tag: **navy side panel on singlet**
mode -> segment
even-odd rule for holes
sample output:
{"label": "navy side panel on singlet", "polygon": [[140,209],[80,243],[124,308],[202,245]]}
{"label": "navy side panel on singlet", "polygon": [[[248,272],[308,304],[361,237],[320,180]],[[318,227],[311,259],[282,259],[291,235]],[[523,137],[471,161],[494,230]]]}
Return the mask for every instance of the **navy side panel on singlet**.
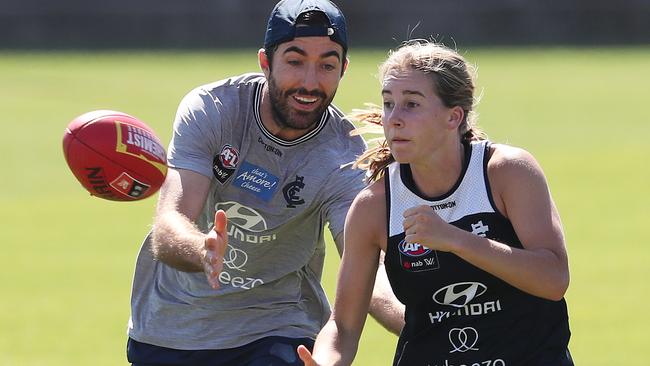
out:
{"label": "navy side panel on singlet", "polygon": [[466,157],[460,179],[446,195],[433,198],[423,196],[418,190],[412,178],[409,166],[394,163],[387,169],[386,182],[389,236],[385,264],[389,280],[398,299],[406,305],[406,324],[399,340],[394,365],[423,366],[445,366],[478,365],[498,366],[573,365],[567,347],[570,335],[565,301],[550,301],[523,292],[453,254],[429,249],[417,243],[405,243],[402,223],[404,210],[419,205],[428,205],[446,222],[469,232],[504,243],[515,248],[523,248],[509,220],[497,211],[491,196],[486,170],[490,142],[484,141],[465,145]]}

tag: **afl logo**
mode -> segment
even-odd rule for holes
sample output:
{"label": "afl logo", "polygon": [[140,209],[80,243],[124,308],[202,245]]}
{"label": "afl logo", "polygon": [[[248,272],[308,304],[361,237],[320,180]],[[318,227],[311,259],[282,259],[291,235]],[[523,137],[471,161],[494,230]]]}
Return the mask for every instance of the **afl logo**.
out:
{"label": "afl logo", "polygon": [[420,257],[428,254],[432,252],[432,250],[418,243],[409,243],[402,240],[398,247],[400,252],[405,255],[411,257]]}
{"label": "afl logo", "polygon": [[222,148],[219,156],[219,160],[221,163],[222,167],[228,169],[232,169],[236,167],[239,159],[239,157],[237,149],[226,143]]}

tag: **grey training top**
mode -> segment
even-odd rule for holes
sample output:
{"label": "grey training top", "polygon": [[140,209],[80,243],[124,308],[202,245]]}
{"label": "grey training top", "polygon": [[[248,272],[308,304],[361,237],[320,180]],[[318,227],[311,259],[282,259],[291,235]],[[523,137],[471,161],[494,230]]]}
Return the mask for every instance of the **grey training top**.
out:
{"label": "grey training top", "polygon": [[260,74],[246,74],[199,87],[190,92],[179,105],[168,153],[169,166],[191,170],[212,178],[211,188],[202,214],[197,220],[198,227],[205,232],[212,228],[215,210],[223,209],[228,217],[229,246],[226,252],[218,291],[210,287],[203,273],[188,273],[179,271],[151,258],[149,235],[144,241],[136,263],[131,302],[132,311],[128,334],[137,341],[175,349],[220,349],[237,347],[267,336],[314,337],[329,317],[330,307],[320,283],[324,257],[324,227],[327,222],[334,237],[342,232],[347,211],[354,197],[363,187],[363,171],[351,169],[351,162],[365,150],[365,144],[360,137],[350,137],[349,132],[355,127],[336,109],[330,106],[315,129],[299,139],[287,141],[275,137],[266,130],[260,120],[260,103],[265,77]]}

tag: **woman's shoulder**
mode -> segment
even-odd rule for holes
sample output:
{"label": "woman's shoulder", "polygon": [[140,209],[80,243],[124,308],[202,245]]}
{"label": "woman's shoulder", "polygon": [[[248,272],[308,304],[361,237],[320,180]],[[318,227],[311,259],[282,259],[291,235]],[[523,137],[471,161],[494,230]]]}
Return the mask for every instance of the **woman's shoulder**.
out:
{"label": "woman's shoulder", "polygon": [[487,173],[493,198],[498,209],[504,216],[509,217],[510,213],[507,207],[507,202],[512,202],[512,200],[519,200],[535,191],[535,187],[546,187],[546,179],[540,166],[531,153],[524,149],[506,144],[491,144],[489,154],[490,154],[487,166]]}
{"label": "woman's shoulder", "polygon": [[532,169],[537,169],[539,165],[533,155],[528,151],[522,148],[510,145],[494,143],[490,145],[488,165],[488,171],[493,170],[500,171],[504,173],[510,172],[515,173],[519,171],[524,171]]}
{"label": "woman's shoulder", "polygon": [[358,193],[352,205],[352,212],[356,215],[360,216],[361,219],[380,217],[385,217],[386,204],[384,176],[378,180],[371,183]]}
{"label": "woman's shoulder", "polygon": [[386,245],[385,241],[386,225],[386,202],[384,176],[378,180],[370,184],[358,193],[352,205],[346,221],[346,233],[349,233],[351,237],[363,238],[362,241],[371,245],[378,245],[381,249],[385,250]]}
{"label": "woman's shoulder", "polygon": [[493,189],[500,190],[510,190],[513,184],[518,186],[541,183],[545,184],[546,179],[541,166],[532,154],[528,151],[519,147],[503,144],[491,144],[490,151],[490,155],[487,166],[487,171],[489,179]]}
{"label": "woman's shoulder", "polygon": [[385,181],[386,177],[382,175],[378,180],[374,181],[369,184],[359,193],[358,198],[364,201],[365,204],[373,205],[381,202],[385,202]]}

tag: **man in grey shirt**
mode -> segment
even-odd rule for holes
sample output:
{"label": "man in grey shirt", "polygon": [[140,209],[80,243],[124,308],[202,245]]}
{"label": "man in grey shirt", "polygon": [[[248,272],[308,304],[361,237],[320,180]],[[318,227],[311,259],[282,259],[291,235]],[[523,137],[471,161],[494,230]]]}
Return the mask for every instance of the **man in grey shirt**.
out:
{"label": "man in grey shirt", "polygon": [[[340,253],[343,248],[343,227],[348,209],[354,197],[364,187],[362,170],[351,170],[351,163],[366,149],[363,139],[348,134],[354,128],[331,103],[347,65],[347,36],[344,16],[336,6],[327,0],[283,0],[276,5],[269,19],[264,47],[258,54],[262,73],[240,75],[196,88],[185,96],[178,109],[168,155],[170,169],[160,194],[153,230],[145,239],[137,260],[132,293],[132,311],[129,327],[128,359],[134,365],[301,365],[295,351],[298,344],[311,346],[316,335],[329,318],[329,304],[320,283],[325,252],[324,228],[327,223]],[[388,330],[398,333],[402,325],[403,309],[393,296],[381,265],[370,311]]]}

